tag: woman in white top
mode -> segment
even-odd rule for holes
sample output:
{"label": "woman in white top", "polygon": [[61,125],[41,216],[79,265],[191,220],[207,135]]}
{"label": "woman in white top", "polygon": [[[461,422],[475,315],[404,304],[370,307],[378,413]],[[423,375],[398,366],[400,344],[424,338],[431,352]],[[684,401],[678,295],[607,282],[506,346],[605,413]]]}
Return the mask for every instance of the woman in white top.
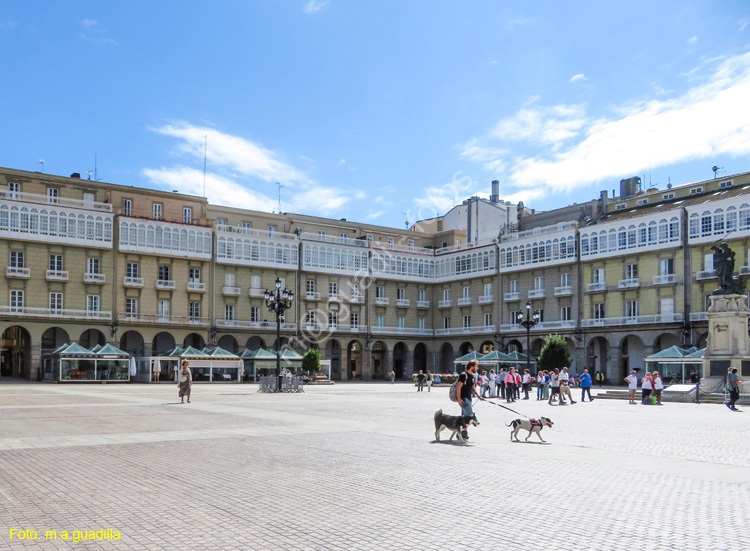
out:
{"label": "woman in white top", "polygon": [[654,393],[657,399],[657,405],[663,405],[661,400],[662,398],[663,382],[660,376],[659,372],[655,371],[652,374],[653,381]]}
{"label": "woman in white top", "polygon": [[628,384],[628,392],[629,404],[635,404],[635,394],[637,390],[638,383],[637,374],[637,370],[632,370],[631,374],[624,379]]}
{"label": "woman in white top", "polygon": [[536,381],[538,385],[537,394],[537,400],[542,400],[544,393],[544,385],[545,379],[543,371],[539,371],[537,376]]}
{"label": "woman in white top", "polygon": [[642,384],[642,405],[648,405],[647,399],[649,400],[651,392],[653,388],[653,382],[651,374],[652,373],[646,372],[641,382]]}

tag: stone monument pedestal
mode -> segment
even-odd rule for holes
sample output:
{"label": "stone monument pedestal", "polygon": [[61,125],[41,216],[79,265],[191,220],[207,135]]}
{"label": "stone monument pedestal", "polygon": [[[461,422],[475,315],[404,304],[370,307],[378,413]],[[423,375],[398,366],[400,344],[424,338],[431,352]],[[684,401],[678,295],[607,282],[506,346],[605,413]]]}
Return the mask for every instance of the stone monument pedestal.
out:
{"label": "stone monument pedestal", "polygon": [[738,294],[710,295],[711,304],[708,310],[709,332],[707,343],[703,358],[703,378],[723,378],[729,368],[737,368],[740,375],[745,376],[750,376],[750,337],[748,337],[748,318],[750,318],[750,309],[747,302],[748,296]]}

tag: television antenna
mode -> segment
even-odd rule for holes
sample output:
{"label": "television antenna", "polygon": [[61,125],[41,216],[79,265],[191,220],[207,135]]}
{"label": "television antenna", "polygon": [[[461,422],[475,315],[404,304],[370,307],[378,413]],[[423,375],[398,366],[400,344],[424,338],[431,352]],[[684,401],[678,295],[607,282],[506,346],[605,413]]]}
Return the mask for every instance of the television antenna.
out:
{"label": "television antenna", "polygon": [[405,217],[405,226],[407,230],[409,227],[409,216],[407,212],[402,212],[402,213]]}
{"label": "television antenna", "polygon": [[722,171],[723,173],[723,167],[719,167],[715,165],[712,168],[713,173],[714,171],[714,178],[716,179],[719,172]]}
{"label": "television antenna", "polygon": [[281,190],[284,186],[282,184],[277,182],[276,184],[278,187],[278,214],[282,214],[281,197]]}
{"label": "television antenna", "polygon": [[39,159],[38,164],[42,165],[41,166],[41,172],[44,173],[45,171],[45,162],[43,159]]}

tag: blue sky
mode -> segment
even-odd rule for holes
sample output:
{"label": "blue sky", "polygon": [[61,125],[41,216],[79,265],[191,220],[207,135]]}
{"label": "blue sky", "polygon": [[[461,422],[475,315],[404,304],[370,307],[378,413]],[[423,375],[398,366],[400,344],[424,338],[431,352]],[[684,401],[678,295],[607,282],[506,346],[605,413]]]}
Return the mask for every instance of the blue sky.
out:
{"label": "blue sky", "polygon": [[96,155],[99,180],[202,195],[204,143],[207,139],[207,195],[210,202],[270,211],[277,209],[277,182],[282,183],[282,210],[397,226],[439,214],[471,194],[488,195],[491,179],[500,180],[502,198],[543,210],[596,197],[600,189],[619,189],[619,179],[638,174],[659,187],[711,178],[716,164],[728,174],[750,170],[750,7],[746,1],[567,2],[303,0],[191,2],[186,1],[130,2],[5,2],[0,8],[2,130],[0,166],[39,171],[62,175],[93,170]]}

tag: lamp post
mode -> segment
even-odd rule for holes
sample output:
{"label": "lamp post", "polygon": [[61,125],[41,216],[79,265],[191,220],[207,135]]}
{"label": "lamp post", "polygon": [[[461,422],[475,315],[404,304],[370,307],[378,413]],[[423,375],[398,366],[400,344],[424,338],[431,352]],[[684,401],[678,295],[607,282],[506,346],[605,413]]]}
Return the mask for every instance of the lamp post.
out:
{"label": "lamp post", "polygon": [[533,314],[531,311],[531,302],[527,300],[526,307],[526,311],[525,318],[523,312],[518,312],[517,317],[518,324],[526,328],[527,334],[527,359],[526,364],[530,374],[531,373],[530,366],[530,358],[531,354],[530,345],[530,332],[531,328],[538,324],[540,320],[540,310],[534,310]]}
{"label": "lamp post", "polygon": [[280,360],[280,350],[281,346],[280,337],[280,332],[281,324],[284,320],[285,316],[285,311],[291,307],[293,298],[293,291],[286,289],[281,289],[281,280],[277,277],[275,281],[275,289],[270,290],[266,289],[264,292],[264,298],[269,311],[274,312],[276,317],[277,334],[276,347],[276,376],[279,377],[281,373]]}

